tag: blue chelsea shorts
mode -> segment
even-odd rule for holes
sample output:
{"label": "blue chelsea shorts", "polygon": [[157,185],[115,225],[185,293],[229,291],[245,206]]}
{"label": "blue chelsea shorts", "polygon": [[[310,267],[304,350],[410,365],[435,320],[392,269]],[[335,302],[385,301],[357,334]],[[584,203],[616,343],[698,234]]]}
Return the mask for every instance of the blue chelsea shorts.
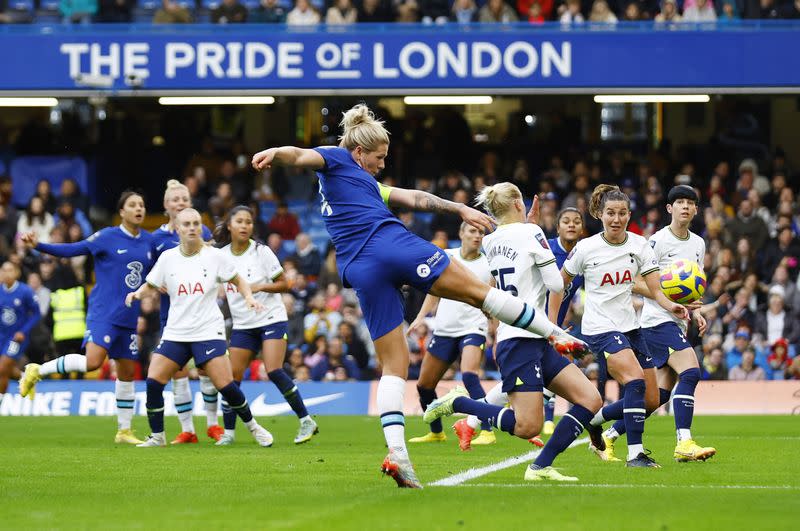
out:
{"label": "blue chelsea shorts", "polygon": [[403,298],[400,289],[406,283],[426,293],[448,266],[450,262],[449,258],[443,250],[411,233],[400,224],[391,223],[379,227],[353,259],[347,264],[342,274],[345,285],[353,287],[356,291],[367,326],[373,340],[380,338],[398,326],[403,322],[404,308]]}

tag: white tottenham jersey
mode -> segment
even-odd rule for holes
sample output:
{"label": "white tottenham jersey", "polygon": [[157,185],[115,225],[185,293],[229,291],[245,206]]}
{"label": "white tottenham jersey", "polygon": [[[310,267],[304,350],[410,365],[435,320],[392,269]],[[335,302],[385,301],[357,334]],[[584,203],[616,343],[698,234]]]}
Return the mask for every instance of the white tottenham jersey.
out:
{"label": "white tottenham jersey", "polygon": [[[488,328],[488,321],[482,310],[468,304],[448,299],[442,298],[439,303],[434,322],[434,334],[443,337],[460,337],[470,334],[477,334],[486,335]],[[444,250],[450,259],[461,263],[483,282],[489,283],[491,278],[489,264],[485,255],[481,253],[477,258],[470,260],[462,258],[461,247]]]}
{"label": "white tottenham jersey", "polygon": [[[538,225],[527,223],[513,223],[499,226],[496,230],[483,238],[483,247],[498,288],[510,292],[535,308],[536,311],[544,312],[547,291],[539,268],[555,267],[556,259],[548,245],[546,236]],[[500,322],[497,333],[497,342],[512,338],[541,338],[542,336]]]}
{"label": "white tottenham jersey", "polygon": [[166,327],[162,333],[162,340],[189,342],[226,339],[223,315],[217,303],[218,285],[231,280],[236,276],[236,269],[228,254],[224,253],[219,249],[204,245],[199,252],[191,256],[184,256],[179,247],[164,251],[146,278],[147,283],[159,289],[165,288],[170,298],[170,305]]}
{"label": "white tottenham jersey", "polygon": [[626,332],[639,328],[639,324],[632,302],[632,291],[635,277],[639,274],[645,275],[660,270],[653,251],[644,237],[628,232],[625,241],[619,244],[614,244],[607,241],[601,233],[579,241],[562,266],[571,276],[584,275],[586,299],[581,328],[582,334],[593,335],[609,332]]}
{"label": "white tottenham jersey", "polygon": [[[264,306],[264,312],[254,312],[248,308],[244,298],[232,283],[227,282],[224,288],[233,323],[233,329],[244,330],[262,327],[273,323],[287,321],[288,317],[280,294],[276,293],[259,292],[253,294],[254,298]],[[274,253],[265,245],[250,240],[248,248],[240,255],[234,254],[230,244],[222,248],[235,265],[238,275],[250,285],[257,283],[270,283],[283,274],[283,268]]]}
{"label": "white tottenham jersey", "polygon": [[[649,241],[659,265],[660,270],[664,270],[677,260],[684,259],[696,262],[702,270],[706,247],[703,239],[690,231],[686,239],[680,238],[673,233],[668,225],[651,236]],[[645,297],[641,317],[641,327],[647,328],[672,321],[676,323],[686,333],[688,323],[672,314],[659,305],[655,300]]]}

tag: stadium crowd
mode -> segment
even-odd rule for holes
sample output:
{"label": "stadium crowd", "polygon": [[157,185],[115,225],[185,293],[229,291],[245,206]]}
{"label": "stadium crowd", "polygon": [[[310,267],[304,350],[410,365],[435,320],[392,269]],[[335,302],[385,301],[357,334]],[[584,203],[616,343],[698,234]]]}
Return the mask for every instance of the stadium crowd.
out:
{"label": "stadium crowd", "polygon": [[519,0],[507,2],[503,0],[237,0],[68,0],[0,0],[0,23],[22,23],[61,20],[65,23],[117,23],[136,22],[171,23],[210,22],[216,24],[239,23],[285,23],[292,26],[311,26],[323,23],[337,25],[365,22],[422,22],[427,24],[460,23],[495,23],[526,22],[539,24],[549,21],[559,21],[564,24],[597,23],[614,24],[618,22],[654,20],[663,23],[687,22],[700,23],[716,22],[725,23],[741,19],[800,19],[800,0],[650,0]]}
{"label": "stadium crowd", "polygon": [[[709,176],[696,170],[692,163],[676,164],[669,160],[637,160],[616,151],[601,159],[551,157],[539,175],[532,175],[524,159],[504,161],[489,149],[469,175],[456,170],[443,171],[439,178],[419,177],[412,185],[453,201],[469,203],[483,185],[510,179],[529,197],[540,196],[540,225],[549,238],[556,236],[556,213],[565,206],[575,207],[584,214],[586,235],[597,233],[601,226],[586,213],[588,193],[600,182],[616,182],[632,199],[631,231],[648,237],[666,224],[665,189],[674,184],[689,184],[698,189],[702,200],[691,230],[705,238],[707,250],[703,265],[708,277],[704,311],[709,324],[705,338],[692,337],[706,379],[716,380],[800,379],[799,330],[800,306],[800,221],[796,197],[796,179],[780,149],[758,164],[752,158],[738,161],[718,160]],[[260,212],[255,234],[281,259],[291,291],[282,295],[289,317],[289,345],[285,368],[297,381],[314,380],[339,381],[374,378],[380,370],[353,290],[343,288],[337,272],[334,251],[319,228],[322,221],[314,199],[288,204],[281,199],[287,188],[280,170],[255,176],[237,165],[236,159],[207,148],[189,159],[184,180],[210,228],[234,205],[246,201]],[[33,230],[42,242],[71,242],[87,238],[93,229],[88,217],[90,200],[70,178],[55,190],[43,179],[23,210],[12,203],[13,180],[4,176],[0,180],[0,254],[22,266],[23,278],[37,293],[44,319],[33,332],[27,358],[36,361],[79,350],[84,331],[71,311],[85,309],[85,299],[69,298],[93,283],[91,258],[59,259],[24,250],[19,236]],[[405,211],[396,213],[410,230],[444,248],[458,245],[459,220]],[[158,298],[144,299],[138,330],[144,364],[159,338]],[[408,339],[412,353],[410,379],[417,375],[432,330],[424,327]],[[423,294],[406,288],[406,315],[409,323],[419,310]],[[579,332],[583,294],[577,293],[567,319]],[[314,174],[292,175],[291,181],[307,188],[302,194],[314,195]],[[484,366],[487,378],[495,377],[490,336]],[[251,366],[246,378],[265,379],[263,367],[258,361]],[[589,377],[597,377],[597,365],[587,358],[581,364]],[[113,365],[108,365],[90,377],[113,378]],[[151,212],[156,224],[166,221]],[[396,183],[388,174],[383,180],[388,184]],[[446,378],[457,377],[453,370]]]}

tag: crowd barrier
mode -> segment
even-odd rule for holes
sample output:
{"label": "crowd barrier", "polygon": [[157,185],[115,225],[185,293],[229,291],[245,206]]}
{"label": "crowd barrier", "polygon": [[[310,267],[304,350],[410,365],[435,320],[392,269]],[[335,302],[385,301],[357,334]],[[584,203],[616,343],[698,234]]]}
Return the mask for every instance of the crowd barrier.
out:
{"label": "crowd barrier", "polygon": [[[113,381],[91,381],[69,380],[65,381],[46,381],[38,384],[35,399],[31,401],[18,395],[16,383],[12,383],[0,406],[0,416],[108,416],[116,413]],[[800,414],[800,381],[765,381],[761,382],[701,382],[698,387],[695,413],[699,415],[768,414],[773,415]],[[310,412],[316,415],[377,415],[376,396],[378,382],[357,382],[335,383],[310,382],[297,384]],[[291,414],[290,408],[273,384],[259,382],[243,382],[242,387],[255,416]],[[409,381],[406,386],[404,412],[408,415],[421,415],[415,381]],[[137,382],[135,409],[136,415],[145,415],[145,382]],[[194,414],[200,416],[205,415],[204,405],[197,381],[191,383],[194,400]],[[175,415],[173,396],[169,386],[165,394],[166,415]],[[618,389],[614,382],[609,382],[606,395],[610,399],[616,398]],[[436,389],[440,396],[459,382],[444,382]],[[559,397],[556,403],[556,415],[566,412],[567,403]],[[488,390],[497,382],[485,382],[484,387]]]}

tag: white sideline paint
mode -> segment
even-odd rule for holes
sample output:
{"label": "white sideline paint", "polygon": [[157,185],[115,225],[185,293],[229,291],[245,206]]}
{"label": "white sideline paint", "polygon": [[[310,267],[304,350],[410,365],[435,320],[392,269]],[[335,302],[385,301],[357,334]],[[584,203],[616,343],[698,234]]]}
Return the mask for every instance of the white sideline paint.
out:
{"label": "white sideline paint", "polygon": [[579,488],[627,489],[640,489],[644,487],[650,488],[687,489],[719,489],[742,490],[800,490],[800,486],[784,485],[771,486],[763,485],[695,485],[673,484],[609,484],[565,483],[547,482],[535,483],[531,482],[522,484],[478,483],[459,485],[441,485],[437,482],[429,485],[432,486],[450,486],[473,487],[506,488],[533,488],[539,486],[544,486],[548,488],[558,487]]}
{"label": "white sideline paint", "polygon": [[[514,466],[532,461],[542,452],[539,449],[483,467],[477,468],[472,468],[465,471],[433,482],[428,484],[430,486],[458,486],[467,481],[495,472],[509,468]],[[589,437],[575,440],[567,449],[587,443],[589,440]],[[469,485],[473,487],[479,485]]]}

